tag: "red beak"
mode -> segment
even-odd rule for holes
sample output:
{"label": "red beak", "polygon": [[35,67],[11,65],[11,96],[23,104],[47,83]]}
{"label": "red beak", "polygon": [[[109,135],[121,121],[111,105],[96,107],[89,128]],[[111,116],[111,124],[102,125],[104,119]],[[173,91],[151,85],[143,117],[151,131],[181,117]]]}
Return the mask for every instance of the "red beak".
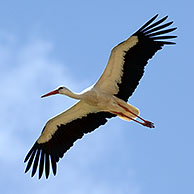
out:
{"label": "red beak", "polygon": [[60,92],[57,90],[53,90],[55,91],[52,91],[46,94],[41,96],[41,98],[46,97],[51,95],[58,94]]}

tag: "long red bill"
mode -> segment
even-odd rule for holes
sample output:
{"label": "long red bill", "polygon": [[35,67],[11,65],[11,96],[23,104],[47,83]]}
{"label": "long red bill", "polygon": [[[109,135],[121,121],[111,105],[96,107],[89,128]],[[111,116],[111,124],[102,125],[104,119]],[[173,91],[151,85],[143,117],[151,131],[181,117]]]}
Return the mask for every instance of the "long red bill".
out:
{"label": "long red bill", "polygon": [[46,97],[52,95],[60,93],[57,91],[59,90],[56,90],[52,91],[46,94],[41,96],[41,98]]}

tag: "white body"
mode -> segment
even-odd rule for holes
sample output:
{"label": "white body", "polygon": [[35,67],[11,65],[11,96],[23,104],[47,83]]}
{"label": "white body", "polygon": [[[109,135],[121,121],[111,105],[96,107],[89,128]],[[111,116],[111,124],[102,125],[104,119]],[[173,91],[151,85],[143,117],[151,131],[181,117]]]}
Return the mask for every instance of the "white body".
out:
{"label": "white body", "polygon": [[[76,94],[71,92],[69,89],[65,88],[60,91],[60,94],[64,94],[68,96],[76,99],[80,99],[81,100],[72,107],[66,111],[49,120],[46,125],[45,129],[37,141],[39,142],[37,143],[43,143],[48,141],[52,138],[52,134],[54,134],[57,129],[57,126],[61,124],[69,123],[70,122],[76,118],[80,118],[85,116],[89,113],[93,113],[102,111],[107,112],[113,113],[114,114],[117,112],[123,114],[118,114],[119,117],[125,120],[130,121],[133,119],[136,119],[137,115],[139,115],[139,110],[135,107],[116,97],[100,90],[94,87],[92,89],[87,91],[87,92],[80,94]],[[119,104],[123,106],[127,109],[128,109],[135,114],[135,115],[134,115],[120,106],[119,105]],[[126,117],[122,116],[126,114]]]}
{"label": "white body", "polygon": [[[135,45],[138,41],[138,36],[131,36],[127,40],[113,48],[107,65],[103,73],[100,78],[95,85],[88,90],[83,90],[87,92],[85,92],[78,94],[72,92],[65,87],[58,92],[60,93],[76,99],[80,99],[81,101],[71,108],[63,113],[53,118],[46,124],[46,128],[38,139],[38,143],[43,143],[49,141],[50,139],[57,129],[57,125],[62,123],[64,124],[69,122],[76,118],[80,118],[89,113],[93,113],[102,111],[107,112],[114,113],[123,113],[116,115],[123,119],[129,121],[136,118],[139,114],[139,110],[135,107],[118,98],[113,95],[117,93],[119,89],[117,84],[120,83],[123,72],[123,67],[124,61],[123,59],[125,52]],[[135,115],[132,114],[124,109],[117,104],[119,103],[127,109],[133,112]]]}

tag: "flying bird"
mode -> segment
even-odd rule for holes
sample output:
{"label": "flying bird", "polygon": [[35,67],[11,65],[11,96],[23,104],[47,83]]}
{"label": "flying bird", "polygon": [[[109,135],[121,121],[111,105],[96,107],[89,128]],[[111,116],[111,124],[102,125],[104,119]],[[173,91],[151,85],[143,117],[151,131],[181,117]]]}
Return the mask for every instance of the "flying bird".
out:
{"label": "flying bird", "polygon": [[39,166],[39,178],[41,178],[45,169],[45,178],[49,177],[51,163],[53,174],[56,175],[57,169],[57,164],[67,150],[71,147],[76,140],[82,138],[84,134],[91,132],[100,126],[105,124],[109,118],[117,116],[127,121],[134,121],[146,127],[153,128],[154,124],[151,122],[146,120],[139,116],[139,110],[135,107],[127,103],[128,99],[133,93],[143,75],[145,66],[155,53],[165,45],[170,45],[175,43],[167,40],[176,38],[176,36],[169,35],[165,35],[175,30],[177,28],[166,28],[174,22],[163,23],[167,18],[167,16],[157,21],[155,21],[158,15],[157,14],[142,26],[142,27],[126,40],[119,44],[113,48],[107,65],[99,80],[91,87],[81,93],[75,93],[63,86],[58,87],[57,89],[42,96],[44,97],[56,94],[62,94],[78,100],[80,100],[70,108],[62,113],[52,118],[46,123],[40,136],[30,150],[25,158],[24,162],[27,162],[26,173],[32,166],[32,173],[31,175],[33,178]]}

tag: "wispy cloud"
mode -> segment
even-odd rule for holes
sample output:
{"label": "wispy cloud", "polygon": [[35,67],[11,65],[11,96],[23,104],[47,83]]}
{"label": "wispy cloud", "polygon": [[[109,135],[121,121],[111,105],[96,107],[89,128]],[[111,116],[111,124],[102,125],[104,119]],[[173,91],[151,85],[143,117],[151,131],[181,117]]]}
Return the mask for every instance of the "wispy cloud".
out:
{"label": "wispy cloud", "polygon": [[[1,96],[0,107],[1,120],[0,139],[0,164],[4,167],[2,171],[3,175],[0,179],[5,188],[7,183],[12,184],[13,187],[8,188],[8,193],[39,193],[43,194],[50,193],[64,193],[73,194],[77,193],[82,194],[88,193],[95,194],[115,194],[125,193],[136,194],[140,194],[140,190],[136,183],[131,179],[134,177],[131,169],[128,170],[127,176],[130,180],[120,177],[102,177],[100,171],[104,170],[103,164],[110,165],[105,162],[109,157],[110,146],[115,146],[115,152],[117,148],[114,142],[119,140],[118,136],[113,134],[119,132],[116,130],[111,131],[113,136],[108,138],[109,144],[105,149],[103,142],[107,142],[108,129],[104,128],[104,136],[99,136],[97,132],[84,139],[90,143],[91,148],[81,141],[75,144],[71,154],[67,154],[63,163],[59,163],[60,171],[56,178],[52,177],[48,180],[37,181],[36,178],[32,179],[28,175],[24,175],[24,170],[23,159],[27,150],[32,144],[32,138],[34,142],[40,133],[42,127],[47,119],[71,105],[75,101],[62,97],[49,98],[46,100],[42,100],[38,97],[45,92],[63,83],[76,90],[82,89],[82,84],[73,78],[67,66],[51,56],[54,46],[51,42],[38,39],[22,42],[18,41],[16,37],[9,35],[5,36],[4,32],[4,42],[0,41],[0,64],[1,68],[0,83]],[[91,163],[96,164],[96,169],[91,169]],[[91,155],[87,155],[88,148],[91,152]],[[118,127],[115,121],[113,129]],[[63,186],[64,188],[59,190]]]}
{"label": "wispy cloud", "polygon": [[[47,89],[55,86],[56,87],[59,82],[63,80],[63,81],[76,89],[76,85],[73,83],[73,79],[68,79],[70,74],[65,68],[64,64],[61,64],[57,61],[49,57],[49,55],[53,48],[52,43],[36,40],[33,42],[27,42],[19,45],[14,37],[7,36],[5,39],[7,41],[0,45],[0,48],[2,57],[0,57],[0,62],[2,70],[0,80],[1,99],[0,103],[1,123],[0,138],[2,138],[0,142],[0,149],[4,148],[3,144],[7,142],[15,144],[14,137],[17,141],[17,137],[26,132],[27,134],[27,129],[31,129],[35,126],[34,124],[39,120],[34,120],[33,116],[46,111],[41,109],[46,108],[40,105],[40,101],[39,97],[42,91],[46,91]],[[52,104],[50,108],[55,109],[56,100],[54,99]],[[3,150],[2,152],[1,150],[0,155],[0,159],[5,159]],[[18,145],[13,146],[15,149]],[[36,102],[36,106],[32,105]],[[65,73],[67,76],[63,76]],[[67,104],[65,101],[63,104]]]}

